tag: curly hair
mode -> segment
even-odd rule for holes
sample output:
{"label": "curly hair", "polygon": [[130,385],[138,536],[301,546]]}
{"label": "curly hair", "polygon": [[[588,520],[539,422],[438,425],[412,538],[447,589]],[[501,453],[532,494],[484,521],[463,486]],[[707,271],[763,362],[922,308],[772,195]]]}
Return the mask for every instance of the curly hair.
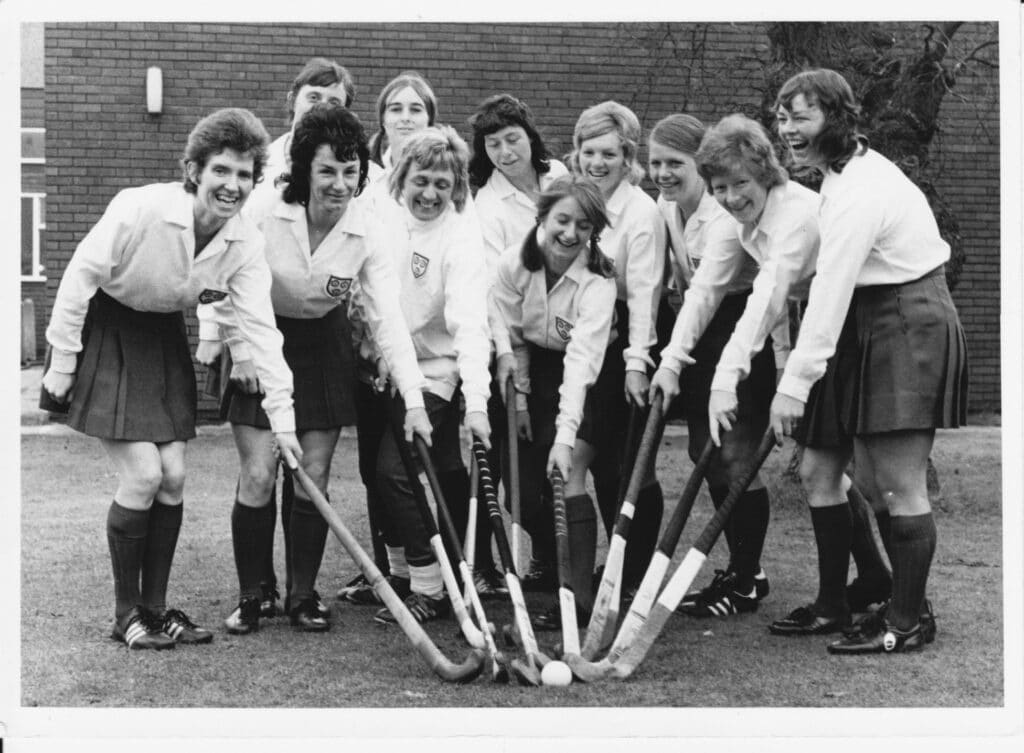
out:
{"label": "curly hair", "polygon": [[196,193],[197,185],[189,175],[190,164],[196,166],[198,173],[202,171],[210,157],[229,149],[253,157],[253,179],[255,184],[261,180],[267,157],[267,149],[270,139],[268,132],[260,120],[249,110],[241,108],[224,108],[211,113],[200,120],[189,134],[181,160],[184,189],[190,193]]}
{"label": "curly hair", "polygon": [[579,154],[582,143],[589,139],[599,137],[609,133],[616,133],[620,138],[625,161],[629,168],[628,181],[634,185],[639,184],[644,175],[644,170],[639,161],[639,145],[641,137],[641,128],[639,120],[632,110],[617,102],[609,100],[584,110],[580,115],[574,128],[573,139],[574,149],[569,158],[573,172],[580,173]]}
{"label": "curly hair", "polygon": [[359,179],[356,194],[360,193],[366,185],[369,155],[365,133],[358,116],[338,104],[319,103],[306,112],[297,124],[290,146],[291,167],[285,178],[285,187],[281,196],[286,203],[308,204],[310,193],[310,182],[312,163],[320,146],[329,145],[337,161],[346,162],[359,159]]}
{"label": "curly hair", "polygon": [[860,107],[850,85],[842,75],[831,69],[811,69],[795,74],[784,83],[777,96],[775,104],[776,113],[780,108],[789,110],[795,97],[802,93],[808,105],[818,105],[825,118],[824,126],[811,145],[824,159],[827,165],[839,173],[864,140],[857,128],[860,111]]}
{"label": "curly hair", "polygon": [[[376,102],[376,106],[379,128],[371,137],[369,142],[370,158],[381,166],[385,147],[386,135],[384,127],[384,116],[390,97],[395,93],[407,87],[412,88],[424,103],[428,117],[428,126],[434,126],[437,110],[437,102],[435,94],[423,76],[415,71],[404,71],[389,82],[381,91]],[[395,160],[399,155],[394,155]]]}
{"label": "curly hair", "polygon": [[323,57],[314,57],[309,60],[300,71],[294,80],[287,98],[288,119],[290,123],[294,118],[294,105],[296,96],[303,86],[310,86],[325,87],[341,83],[345,91],[344,107],[349,107],[354,98],[356,92],[352,76],[346,68],[336,62]]}
{"label": "curly hair", "polygon": [[490,96],[481,103],[467,121],[472,129],[472,157],[469,164],[469,175],[472,186],[479,187],[485,185],[495,168],[486,151],[486,137],[510,126],[517,126],[522,128],[528,136],[531,150],[531,165],[538,176],[545,174],[550,170],[550,156],[537,129],[532,112],[527,104],[507,93]]}
{"label": "curly hair", "polygon": [[788,175],[780,163],[767,133],[762,125],[741,114],[733,114],[724,118],[707,131],[695,156],[698,172],[704,180],[710,193],[712,178],[727,174],[737,165],[743,166],[759,185],[767,189],[786,183]]}
{"label": "curly hair", "polygon": [[438,125],[417,132],[409,136],[404,143],[399,160],[389,180],[390,193],[396,199],[400,199],[406,178],[414,165],[422,170],[450,170],[454,176],[452,195],[452,201],[457,211],[461,213],[465,206],[469,193],[468,171],[469,149],[465,142],[452,127],[444,125]]}
{"label": "curly hair", "polygon": [[[552,209],[557,203],[566,198],[571,198],[575,200],[593,227],[588,250],[587,268],[592,272],[607,278],[615,277],[614,261],[603,253],[599,246],[599,234],[611,224],[606,214],[605,203],[600,191],[593,183],[577,175],[564,175],[554,180],[540,195],[537,201],[537,225],[541,224],[549,215]],[[536,241],[536,234],[532,232],[527,235],[521,253],[521,259],[525,268],[530,271],[539,271],[543,265],[543,255]]]}

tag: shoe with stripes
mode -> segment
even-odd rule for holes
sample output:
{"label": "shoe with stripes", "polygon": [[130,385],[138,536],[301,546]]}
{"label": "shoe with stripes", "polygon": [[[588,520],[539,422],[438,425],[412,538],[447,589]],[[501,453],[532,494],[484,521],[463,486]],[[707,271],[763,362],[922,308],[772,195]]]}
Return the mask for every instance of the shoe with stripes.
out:
{"label": "shoe with stripes", "polygon": [[121,621],[115,621],[111,635],[112,639],[125,643],[129,649],[138,650],[148,649],[157,650],[173,649],[176,645],[175,639],[163,632],[161,621],[145,608],[135,607]]}
{"label": "shoe with stripes", "polygon": [[[419,623],[423,623],[441,619],[447,616],[451,609],[450,601],[446,595],[439,598],[433,598],[413,592],[404,601],[406,608]],[[384,624],[392,624],[398,621],[388,608],[384,607],[376,613],[374,617],[375,621]]]}
{"label": "shoe with stripes", "polygon": [[[695,606],[701,602],[706,602],[716,596],[722,589],[723,581],[735,578],[735,571],[716,569],[711,582],[702,589],[691,591],[686,594],[680,604],[679,610],[684,611]],[[754,584],[755,598],[759,602],[769,594],[770,588],[768,578],[763,568],[760,568],[754,577]]]}
{"label": "shoe with stripes", "polygon": [[174,639],[176,643],[190,645],[211,643],[213,639],[212,632],[195,624],[184,612],[178,609],[169,609],[162,615],[162,631]]}
{"label": "shoe with stripes", "polygon": [[681,605],[678,611],[688,616],[704,618],[711,617],[723,618],[740,613],[751,613],[757,611],[759,603],[756,593],[756,587],[752,587],[749,593],[745,594],[739,592],[735,589],[736,578],[734,573],[727,573],[717,581],[717,588],[708,590],[699,598],[687,604]]}

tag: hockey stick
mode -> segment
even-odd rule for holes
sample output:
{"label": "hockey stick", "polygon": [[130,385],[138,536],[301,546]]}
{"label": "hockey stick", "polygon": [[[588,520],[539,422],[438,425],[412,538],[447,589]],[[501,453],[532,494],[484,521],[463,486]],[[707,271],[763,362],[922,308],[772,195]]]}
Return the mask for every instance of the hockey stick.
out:
{"label": "hockey stick", "polygon": [[473,581],[472,572],[469,567],[458,539],[458,532],[451,517],[428,447],[421,437],[415,435],[413,444],[424,469],[435,500],[439,520],[450,538],[455,558],[473,610],[477,617],[485,647],[492,664],[492,680],[496,682],[508,682],[509,674],[505,657],[498,651],[494,642],[490,624],[487,620],[480,598]]}
{"label": "hockey stick", "polygon": [[[471,456],[470,471],[470,487],[466,531],[464,540],[464,555],[471,572],[475,569],[475,546],[478,511],[478,496],[479,476],[475,456]],[[469,591],[470,587],[468,582],[464,584],[463,601],[469,601],[470,597]]]}
{"label": "hockey stick", "polygon": [[[409,445],[404,436],[404,429],[402,425],[402,402],[400,397],[394,397],[391,402],[388,413],[395,442],[420,516],[429,538],[429,543],[440,568],[444,584],[449,596],[453,614],[469,644],[475,648],[486,648],[486,642],[482,632],[474,625],[464,602],[432,512]],[[482,628],[487,629],[486,623]]]}
{"label": "hockey stick", "polygon": [[584,661],[567,662],[577,677],[585,681],[594,681],[605,676],[646,619],[661,587],[666,572],[702,484],[704,477],[717,449],[709,438],[689,477],[674,511],[654,553],[639,587],[607,655],[600,661],[594,664]]}
{"label": "hockey stick", "polygon": [[564,494],[564,481],[557,467],[552,470],[550,479],[553,495],[554,519],[556,546],[556,555],[559,583],[559,601],[562,632],[562,657],[570,655],[576,656],[580,655],[579,631],[577,623],[575,596],[571,582],[570,567],[570,547],[567,517]]}
{"label": "hockey stick", "polygon": [[514,658],[509,665],[519,684],[537,686],[541,684],[539,668],[547,664],[551,659],[539,649],[531,624],[519,578],[512,558],[502,512],[492,478],[486,451],[480,441],[474,441],[472,448],[489,517],[513,608],[514,619],[526,659],[525,663]]}
{"label": "hockey stick", "polygon": [[522,543],[522,537],[520,487],[518,471],[519,465],[519,453],[517,419],[517,414],[515,400],[516,393],[513,374],[509,374],[506,383],[505,397],[506,407],[510,477],[508,481],[508,489],[511,502],[510,509],[512,520],[512,537],[511,548],[512,560],[518,573],[521,561]]}
{"label": "hockey stick", "polygon": [[748,467],[731,485],[728,495],[701,533],[658,597],[648,617],[638,631],[635,638],[625,649],[618,660],[612,664],[612,676],[618,679],[628,678],[646,656],[654,642],[688,590],[722,531],[733,508],[776,445],[775,432],[769,427],[766,431]]}
{"label": "hockey stick", "polygon": [[345,526],[341,519],[303,469],[299,467],[291,471],[336,536],[384,603],[395,617],[399,626],[432,670],[442,679],[449,682],[465,683],[474,680],[482,670],[485,656],[482,650],[472,649],[462,664],[455,664],[444,656],[409,611],[372,560]]}
{"label": "hockey stick", "polygon": [[662,428],[664,398],[659,390],[652,402],[629,479],[629,483],[621,500],[619,511],[606,557],[601,579],[590,620],[588,624],[581,652],[584,659],[591,660],[611,642],[618,618],[622,573],[626,546],[640,488],[647,475],[651,460],[658,447]]}

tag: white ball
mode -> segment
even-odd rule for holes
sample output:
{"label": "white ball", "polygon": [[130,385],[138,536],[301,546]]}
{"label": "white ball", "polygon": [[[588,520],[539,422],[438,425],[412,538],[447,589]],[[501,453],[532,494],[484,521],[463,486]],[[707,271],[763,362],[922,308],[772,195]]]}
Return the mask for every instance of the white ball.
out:
{"label": "white ball", "polygon": [[541,680],[544,686],[549,686],[562,687],[570,685],[572,681],[572,674],[568,665],[561,661],[550,661],[542,668],[541,675]]}

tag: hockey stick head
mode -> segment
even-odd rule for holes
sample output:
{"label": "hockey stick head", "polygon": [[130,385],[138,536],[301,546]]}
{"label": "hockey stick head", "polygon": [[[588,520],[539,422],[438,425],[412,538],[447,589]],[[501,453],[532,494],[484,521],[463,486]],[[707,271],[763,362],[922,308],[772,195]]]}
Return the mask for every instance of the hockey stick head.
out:
{"label": "hockey stick head", "polygon": [[519,659],[512,659],[509,669],[519,685],[524,686],[537,687],[542,685],[540,671],[533,661],[529,659],[524,661]]}
{"label": "hockey stick head", "polygon": [[606,658],[596,662],[590,662],[578,654],[565,654],[562,659],[569,667],[574,677],[583,682],[590,683],[605,679],[610,676],[614,669],[614,665]]}

